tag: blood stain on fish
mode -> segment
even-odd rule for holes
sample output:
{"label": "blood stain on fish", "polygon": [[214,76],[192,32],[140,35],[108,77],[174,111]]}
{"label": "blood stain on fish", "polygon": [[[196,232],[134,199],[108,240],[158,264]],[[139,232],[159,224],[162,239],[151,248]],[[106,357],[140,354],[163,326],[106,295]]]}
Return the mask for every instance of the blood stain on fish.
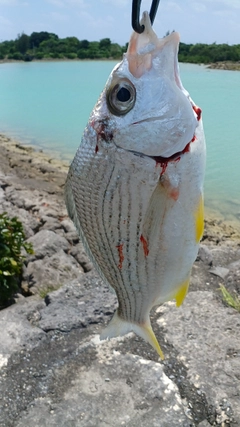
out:
{"label": "blood stain on fish", "polygon": [[162,170],[160,176],[161,178],[164,173],[165,173],[169,162],[176,162],[180,161],[181,157],[181,155],[186,153],[190,152],[190,144],[196,140],[196,136],[194,135],[192,139],[185,147],[181,152],[178,152],[169,157],[155,156],[148,156],[150,157],[154,160],[156,161],[156,168],[159,164],[161,166]]}
{"label": "blood stain on fish", "polygon": [[201,118],[202,110],[198,107],[195,105],[193,105],[193,109],[197,115],[197,120],[199,121]]}
{"label": "blood stain on fish", "polygon": [[170,191],[169,195],[173,200],[177,201],[179,196],[179,192],[178,188],[174,188]]}
{"label": "blood stain on fish", "polygon": [[140,237],[140,240],[143,246],[144,255],[146,258],[149,254],[148,242],[147,241],[142,234]]}
{"label": "blood stain on fish", "polygon": [[117,246],[116,247],[118,250],[119,257],[119,261],[118,268],[121,269],[122,269],[123,261],[124,261],[123,248],[123,244],[124,243],[120,244]]}

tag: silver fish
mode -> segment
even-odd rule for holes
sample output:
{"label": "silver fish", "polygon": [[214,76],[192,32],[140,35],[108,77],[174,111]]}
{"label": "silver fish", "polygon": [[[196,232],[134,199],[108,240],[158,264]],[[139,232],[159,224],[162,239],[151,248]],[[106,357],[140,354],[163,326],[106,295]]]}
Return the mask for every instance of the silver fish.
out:
{"label": "silver fish", "polygon": [[88,254],[103,279],[116,291],[119,307],[100,338],[109,338],[133,331],[151,344],[163,359],[163,354],[151,326],[149,315],[153,306],[175,299],[178,306],[182,303],[188,291],[191,269],[198,252],[199,242],[203,233],[203,186],[205,163],[205,142],[200,109],[194,103],[182,85],[179,74],[177,56],[180,36],[175,32],[160,40],[152,29],[148,14],[144,12],[142,20],[145,29],[142,34],[132,33],[128,49],[121,63],[114,68],[91,115],[79,148],[70,167],[65,188],[66,203],[70,217],[76,226]]}

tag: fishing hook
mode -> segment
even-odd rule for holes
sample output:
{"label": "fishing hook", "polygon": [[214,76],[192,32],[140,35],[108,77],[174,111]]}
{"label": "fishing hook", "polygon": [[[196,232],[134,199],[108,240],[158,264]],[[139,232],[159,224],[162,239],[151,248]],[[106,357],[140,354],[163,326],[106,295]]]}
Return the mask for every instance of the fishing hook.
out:
{"label": "fishing hook", "polygon": [[[140,25],[139,16],[140,12],[141,0],[133,0],[132,5],[132,26],[134,31],[140,34],[144,31],[144,25]],[[152,3],[149,15],[150,16],[151,24],[153,24],[157,11],[159,4],[160,0],[152,0]]]}

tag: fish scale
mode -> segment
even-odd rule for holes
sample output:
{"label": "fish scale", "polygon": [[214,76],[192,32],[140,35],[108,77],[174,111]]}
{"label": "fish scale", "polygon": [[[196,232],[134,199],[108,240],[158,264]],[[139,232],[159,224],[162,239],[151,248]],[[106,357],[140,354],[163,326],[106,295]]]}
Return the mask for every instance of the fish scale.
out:
{"label": "fish scale", "polygon": [[203,183],[205,164],[205,141],[200,108],[196,106],[182,85],[178,71],[177,56],[179,37],[176,32],[163,39],[158,39],[152,29],[148,14],[144,12],[142,22],[146,28],[142,34],[133,33],[129,43],[128,50],[121,63],[114,68],[86,126],[81,144],[70,167],[65,188],[66,205],[88,254],[100,275],[116,292],[119,306],[107,328],[101,334],[102,339],[125,334],[133,331],[150,343],[163,359],[162,352],[151,327],[149,314],[153,306],[175,298],[177,307],[182,303],[188,290],[192,265],[197,255],[199,244],[203,231]]}

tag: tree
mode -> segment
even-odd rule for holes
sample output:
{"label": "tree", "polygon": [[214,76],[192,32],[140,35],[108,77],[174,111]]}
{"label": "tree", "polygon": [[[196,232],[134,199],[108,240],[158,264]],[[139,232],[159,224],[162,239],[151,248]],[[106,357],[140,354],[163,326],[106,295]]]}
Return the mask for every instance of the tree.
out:
{"label": "tree", "polygon": [[110,38],[103,38],[105,39],[101,39],[99,43],[99,47],[100,49],[104,49],[108,50],[109,49],[111,45],[111,41]]}
{"label": "tree", "polygon": [[29,41],[30,37],[27,35],[23,33],[20,35],[19,33],[15,44],[16,47],[16,50],[23,54],[25,54],[29,47]]}
{"label": "tree", "polygon": [[85,39],[80,41],[80,46],[79,44],[80,49],[88,49],[89,47],[89,41]]}

